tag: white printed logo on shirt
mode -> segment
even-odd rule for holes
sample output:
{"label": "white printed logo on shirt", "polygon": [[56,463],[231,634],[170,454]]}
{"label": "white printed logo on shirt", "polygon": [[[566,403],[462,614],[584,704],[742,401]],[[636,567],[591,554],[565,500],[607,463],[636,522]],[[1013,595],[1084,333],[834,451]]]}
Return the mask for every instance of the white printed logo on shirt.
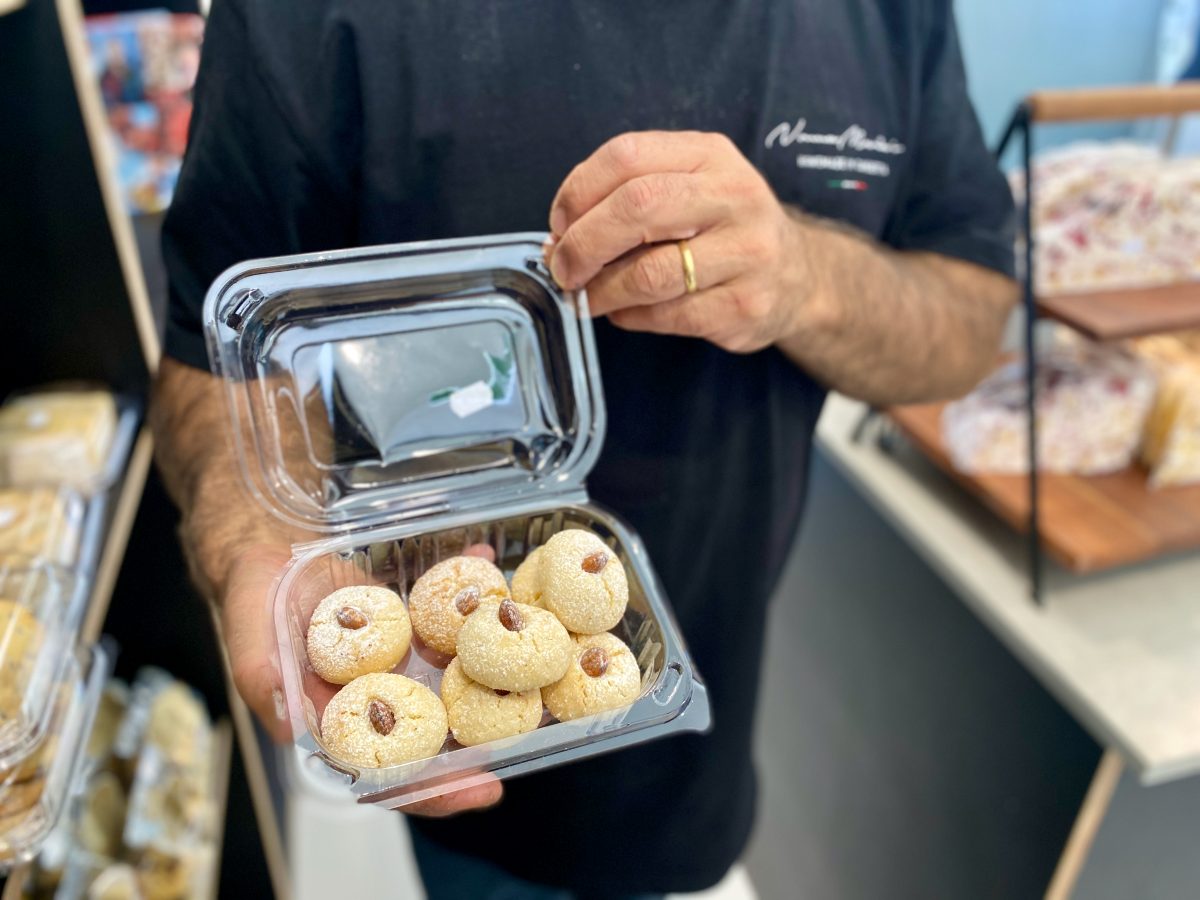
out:
{"label": "white printed logo on shirt", "polygon": [[[870,136],[865,128],[857,124],[851,124],[840,132],[832,133],[808,131],[808,119],[801,117],[794,122],[786,121],[780,123],[769,131],[764,140],[765,149],[815,146],[833,148],[838,154],[798,152],[796,158],[797,167],[803,169],[882,177],[890,177],[891,165],[885,160],[850,154],[871,154],[884,157],[903,155],[907,149],[903,142],[881,135]],[[838,179],[829,181],[829,187],[854,190],[866,190],[867,184],[860,179]]]}

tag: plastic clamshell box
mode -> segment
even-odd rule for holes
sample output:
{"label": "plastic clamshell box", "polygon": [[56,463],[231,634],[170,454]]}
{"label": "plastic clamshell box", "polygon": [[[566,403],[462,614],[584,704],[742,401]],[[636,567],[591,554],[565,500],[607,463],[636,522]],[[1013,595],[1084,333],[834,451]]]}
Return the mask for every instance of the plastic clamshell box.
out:
{"label": "plastic clamshell box", "polygon": [[47,733],[52,716],[54,695],[63,682],[75,640],[82,608],[82,582],[70,571],[43,561],[17,561],[10,559],[0,563],[0,666],[0,771],[9,769],[23,760],[39,745]]}
{"label": "plastic clamshell box", "polygon": [[[85,754],[86,737],[90,731],[110,667],[107,652],[98,645],[78,654],[66,653],[67,667],[59,693],[46,704],[52,711],[48,731],[34,752],[44,757],[37,760],[37,767],[14,772],[11,777],[0,776],[0,809],[12,805],[15,811],[0,816],[0,871],[31,860],[53,829],[66,805],[73,785],[77,783]],[[31,790],[31,796],[21,796],[21,792]]]}
{"label": "plastic clamshell box", "polygon": [[0,487],[0,561],[22,558],[41,560],[68,567],[75,565],[78,560],[85,519],[85,500],[68,488],[40,487]]}
{"label": "plastic clamshell box", "polygon": [[[245,478],[257,499],[276,516],[293,545],[293,558],[277,584],[273,604],[285,709],[295,739],[299,768],[320,783],[348,786],[360,801],[395,807],[469,786],[493,776],[508,777],[676,733],[708,729],[709,702],[641,541],[615,516],[589,502],[583,481],[602,448],[605,414],[596,351],[585,294],[561,294],[542,265],[542,234],[518,234],[369,248],[251,261],[228,270],[213,283],[205,302],[205,327],[212,368],[225,382],[234,443]],[[590,529],[611,547],[629,574],[630,606],[615,632],[630,645],[642,669],[643,692],[631,706],[473,747],[461,747],[450,739],[434,758],[386,768],[355,768],[328,755],[319,738],[322,709],[338,688],[317,678],[306,658],[305,639],[310,614],[327,593],[350,584],[384,584],[406,597],[413,583],[429,566],[478,542],[492,545],[500,567],[509,574],[529,551],[569,526]],[[414,637],[413,647],[395,669],[437,690],[445,662]]]}
{"label": "plastic clamshell box", "polygon": [[88,383],[67,382],[9,394],[0,410],[0,482],[7,485],[24,486],[63,484],[90,495],[106,488],[119,478],[138,413],[130,399],[113,394],[106,388]]}
{"label": "plastic clamshell box", "polygon": [[[104,387],[93,383],[65,382],[11,393],[0,408],[0,487],[9,492],[56,490],[68,505],[69,524],[49,553],[37,554],[89,576],[99,563],[110,512],[136,438],[142,410],[142,402],[127,394],[112,394]],[[60,415],[46,411],[70,406],[72,397],[112,397],[112,416],[109,420],[102,401],[92,410],[75,411]],[[60,429],[57,439],[41,459],[23,449],[25,440],[44,441],[51,429]],[[34,458],[36,465],[31,471],[16,462],[20,458]],[[68,432],[73,425],[91,431],[74,436]],[[83,468],[71,465],[77,460]],[[0,546],[0,555],[8,549]]]}

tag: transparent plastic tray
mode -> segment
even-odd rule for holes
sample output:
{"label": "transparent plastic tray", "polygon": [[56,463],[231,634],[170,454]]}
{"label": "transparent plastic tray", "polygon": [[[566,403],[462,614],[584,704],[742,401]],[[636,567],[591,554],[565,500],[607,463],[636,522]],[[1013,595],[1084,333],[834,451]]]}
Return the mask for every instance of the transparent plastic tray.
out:
{"label": "transparent plastic tray", "polygon": [[[115,415],[102,458],[84,478],[64,467],[47,468],[37,471],[37,479],[15,478],[7,463],[7,454],[12,452],[13,431],[21,424],[10,420],[7,426],[0,426],[0,496],[12,492],[54,490],[67,504],[67,526],[53,537],[48,538],[45,550],[21,555],[38,556],[71,568],[89,577],[99,563],[115,494],[122,482],[142,416],[142,403],[135,397],[125,394],[112,394]],[[76,393],[108,392],[100,385],[71,382],[15,392],[6,399],[3,409],[24,406],[41,395],[60,396]],[[0,554],[10,551],[0,545]]]}
{"label": "transparent plastic tray", "polygon": [[122,464],[133,434],[127,417],[131,405],[128,398],[113,394],[102,386],[71,382],[11,393],[0,408],[0,483],[16,486],[65,485],[87,494],[102,490],[120,477]]}
{"label": "transparent plastic tray", "polygon": [[28,756],[47,734],[53,709],[53,699],[70,660],[83,605],[81,595],[83,583],[69,570],[40,561],[9,560],[0,564],[0,702],[0,771],[9,769]]}
{"label": "transparent plastic tray", "polygon": [[[363,801],[392,807],[462,788],[490,777],[515,775],[709,724],[709,703],[639,538],[612,515],[589,504],[584,479],[600,453],[606,421],[599,365],[585,294],[559,292],[542,261],[543,234],[521,234],[381,247],[253,261],[234,267],[216,279],[205,300],[205,326],[212,369],[225,380],[233,443],[250,490],[293,541],[294,557],[273,598],[286,713],[295,736],[300,769],[326,785],[332,780]],[[550,722],[530,733],[467,749],[449,742],[435,758],[386,769],[356,769],[333,758],[320,743],[320,715],[337,688],[314,675],[305,654],[305,634],[314,607],[332,590],[355,583],[391,583],[403,596],[426,567],[480,539],[494,546],[500,566],[511,571],[526,554],[565,526],[594,531],[613,548],[629,574],[630,604],[617,633],[630,645],[642,668],[643,696],[628,708],[565,723]],[[437,689],[447,659],[424,653],[418,640],[397,669]]]}
{"label": "transparent plastic tray", "polygon": [[[507,777],[573,761],[683,731],[704,731],[709,725],[707,693],[686,653],[641,542],[612,514],[588,503],[408,536],[381,534],[369,544],[340,543],[337,549],[313,552],[295,561],[276,593],[276,620],[288,713],[303,770],[327,783],[346,785],[361,801],[394,807],[471,786],[492,776]],[[461,747],[449,737],[438,757],[383,769],[355,769],[326,751],[320,739],[320,715],[338,687],[322,680],[311,669],[305,651],[305,634],[314,607],[331,591],[353,584],[382,584],[398,591],[406,602],[413,582],[429,567],[473,544],[489,544],[495,551],[498,565],[509,575],[529,552],[566,528],[583,528],[596,534],[612,548],[628,574],[630,600],[624,618],[612,632],[629,645],[642,671],[642,693],[632,705],[568,722],[557,722],[547,712],[535,731],[473,747]],[[438,691],[447,658],[427,647],[414,635],[412,648],[394,670]]]}
{"label": "transparent plastic tray", "polygon": [[41,560],[68,567],[74,566],[79,560],[82,536],[85,525],[85,500],[72,490],[47,487],[0,488],[0,561],[21,558]]}
{"label": "transparent plastic tray", "polygon": [[67,676],[62,685],[62,695],[50,704],[53,712],[47,736],[35,752],[41,755],[37,768],[30,773],[25,765],[17,772],[28,777],[0,785],[0,810],[11,809],[0,815],[0,870],[31,860],[54,827],[68,801],[71,786],[77,783],[85,744],[109,668],[108,654],[98,646],[68,657]]}

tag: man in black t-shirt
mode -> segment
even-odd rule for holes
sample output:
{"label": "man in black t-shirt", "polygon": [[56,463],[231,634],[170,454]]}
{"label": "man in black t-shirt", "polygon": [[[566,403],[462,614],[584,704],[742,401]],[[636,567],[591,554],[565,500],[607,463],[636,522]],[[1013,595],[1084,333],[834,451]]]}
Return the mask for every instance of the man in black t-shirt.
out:
{"label": "man in black t-shirt", "polygon": [[163,474],[183,512],[183,539],[200,585],[219,606],[237,688],[268,725],[277,725],[268,590],[290,551],[242,485],[237,464],[217,436],[227,425],[217,380],[208,373],[199,313],[207,286],[226,266],[251,257],[422,239],[546,229],[554,233],[546,259],[562,285],[590,292],[608,409],[607,443],[588,484],[592,496],[630,521],[647,544],[713,702],[715,728],[429,802],[408,811],[430,896],[617,896],[702,888],[719,880],[744,847],[752,825],[755,789],[750,744],[767,603],[794,536],[803,501],[811,435],[827,387],[881,404],[951,396],[965,391],[988,369],[1013,300],[1011,201],[969,104],[949,0],[704,0],[634,4],[600,0],[292,1],[215,0],[204,49],[189,147],[163,238],[171,286],[170,321],[153,416]]}

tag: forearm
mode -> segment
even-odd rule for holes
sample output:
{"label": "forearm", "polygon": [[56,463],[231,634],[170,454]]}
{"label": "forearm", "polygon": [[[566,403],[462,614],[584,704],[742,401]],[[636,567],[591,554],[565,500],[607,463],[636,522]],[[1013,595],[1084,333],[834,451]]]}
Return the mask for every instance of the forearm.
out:
{"label": "forearm", "polygon": [[167,358],[163,358],[149,414],[156,441],[156,461],[167,490],[181,511],[181,538],[195,582],[213,600],[224,594],[232,565],[243,553],[260,551],[264,546],[287,547],[290,542],[285,531],[262,511],[243,483],[241,470],[227,438],[228,417],[222,401],[220,381],[212,375]]}
{"label": "forearm", "polygon": [[798,232],[797,255],[809,281],[798,328],[776,345],[797,364],[833,389],[879,405],[954,397],[966,392],[992,368],[1006,319],[1018,295],[1014,281],[980,266],[929,253],[895,251],[845,227],[793,214]]}

